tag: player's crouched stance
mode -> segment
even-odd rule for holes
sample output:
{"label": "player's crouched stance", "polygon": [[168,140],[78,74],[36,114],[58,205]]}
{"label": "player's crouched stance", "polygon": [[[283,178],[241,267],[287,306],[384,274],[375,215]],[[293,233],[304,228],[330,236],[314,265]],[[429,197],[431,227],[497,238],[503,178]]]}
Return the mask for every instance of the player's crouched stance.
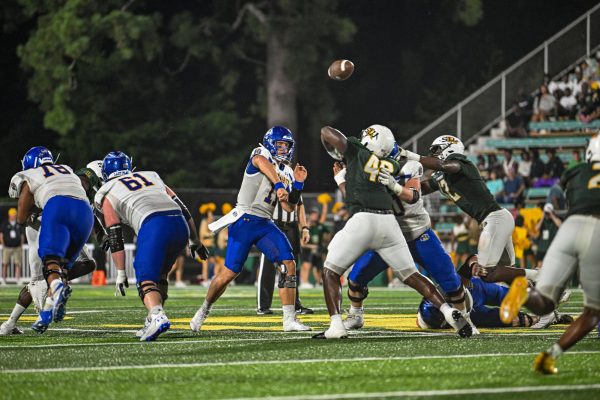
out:
{"label": "player's crouched stance", "polygon": [[[125,295],[124,287],[129,287],[125,273],[125,259],[122,223],[132,226],[137,236],[137,249],[134,261],[134,267],[139,295],[148,311],[145,326],[140,332],[140,341],[152,341],[170,328],[170,322],[163,310],[163,295],[159,285],[162,272],[171,267],[177,256],[185,247],[190,237],[190,231],[184,215],[190,219],[189,211],[164,183],[156,172],[146,171],[132,173],[130,158],[123,152],[111,152],[103,159],[102,172],[105,183],[99,190],[95,198],[96,207],[102,211],[107,228],[110,250],[118,271],[117,284],[117,291]],[[196,251],[197,236],[189,247]],[[207,257],[203,250],[201,257]]]}
{"label": "player's crouched stance", "polygon": [[431,282],[417,271],[406,242],[392,210],[392,197],[386,186],[379,182],[380,171],[386,169],[392,176],[398,172],[399,166],[395,160],[388,158],[394,147],[395,140],[391,131],[386,127],[379,125],[373,125],[362,132],[361,140],[353,137],[347,138],[340,132],[330,127],[324,127],[321,131],[321,139],[329,153],[339,160],[344,157],[347,163],[346,182],[346,200],[352,215],[342,230],[338,232],[329,245],[323,273],[323,284],[325,299],[331,320],[330,328],[313,338],[332,339],[347,337],[347,331],[341,318],[341,290],[340,277],[362,255],[368,250],[372,250],[379,254],[386,264],[393,268],[395,275],[400,277],[405,284],[412,287],[435,304],[442,312],[450,325],[462,336],[472,336],[472,329],[459,310],[450,306]]}
{"label": "player's crouched stance", "polygon": [[597,326],[600,320],[600,251],[596,248],[600,240],[600,137],[596,136],[591,139],[586,151],[586,163],[579,164],[565,171],[561,179],[561,185],[566,191],[569,207],[568,218],[562,224],[545,257],[534,288],[529,290],[526,279],[521,277],[514,280],[508,293],[500,307],[500,318],[504,321],[510,321],[517,313],[523,304],[538,316],[548,313],[556,308],[562,291],[570,277],[577,271],[584,294],[584,310],[580,317],[567,329],[558,341],[545,351],[539,354],[534,363],[534,371],[546,374],[558,373],[555,364],[558,357],[584,337]]}
{"label": "player's crouched stance", "polygon": [[13,198],[18,198],[18,206],[17,223],[24,224],[29,220],[34,205],[42,210],[43,214],[38,241],[38,253],[43,263],[43,275],[48,285],[48,299],[39,319],[31,328],[41,333],[46,330],[51,321],[58,322],[63,320],[66,312],[66,303],[71,294],[71,289],[67,283],[67,270],[70,270],[90,235],[93,225],[93,213],[80,180],[68,166],[55,164],[51,152],[43,147],[33,147],[25,155],[22,161],[23,171],[18,173],[12,178],[8,194]]}

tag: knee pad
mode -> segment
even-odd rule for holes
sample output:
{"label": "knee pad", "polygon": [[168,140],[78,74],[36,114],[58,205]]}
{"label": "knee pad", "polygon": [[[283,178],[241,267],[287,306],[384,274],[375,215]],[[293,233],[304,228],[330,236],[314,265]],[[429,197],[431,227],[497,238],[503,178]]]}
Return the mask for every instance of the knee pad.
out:
{"label": "knee pad", "polygon": [[285,275],[280,274],[280,277],[278,282],[278,286],[280,289],[283,288],[296,288],[297,286],[297,276],[295,275]]}
{"label": "knee pad", "polygon": [[[361,286],[350,280],[349,279],[348,284],[349,288],[347,294],[349,299],[354,302],[361,302],[368,297],[369,292],[368,290],[368,286]],[[360,292],[359,296],[355,296],[351,295],[350,291],[356,292]]]}
{"label": "knee pad", "polygon": [[161,293],[161,292],[159,288],[155,282],[147,282],[145,283],[138,283],[136,284],[138,291],[139,296],[143,302],[146,295],[151,292],[156,292]]}
{"label": "knee pad", "polygon": [[161,294],[162,300],[163,306],[164,304],[168,298],[168,288],[169,284],[167,279],[161,279],[159,282],[158,287]]}
{"label": "knee pad", "polygon": [[94,260],[84,260],[80,261],[76,261],[68,272],[67,275],[69,280],[73,280],[91,273],[95,270],[96,264]]}

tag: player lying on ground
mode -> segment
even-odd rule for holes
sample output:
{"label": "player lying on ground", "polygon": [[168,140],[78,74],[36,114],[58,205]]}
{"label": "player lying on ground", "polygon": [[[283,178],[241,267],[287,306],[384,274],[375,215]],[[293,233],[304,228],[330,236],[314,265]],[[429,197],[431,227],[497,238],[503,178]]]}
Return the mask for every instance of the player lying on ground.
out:
{"label": "player lying on ground", "polygon": [[[341,318],[341,287],[340,278],[355,262],[359,257],[369,250],[377,252],[385,262],[404,283],[413,288],[430,300],[442,311],[448,321],[458,332],[461,336],[471,336],[472,329],[459,310],[450,306],[431,282],[417,271],[406,242],[399,225],[394,216],[392,196],[386,187],[379,181],[382,169],[394,175],[399,171],[399,166],[395,160],[388,158],[394,147],[395,141],[392,133],[386,126],[374,125],[363,131],[361,139],[353,137],[347,138],[339,131],[330,127],[324,127],[321,131],[321,139],[327,151],[339,160],[345,157],[347,168],[346,179],[346,200],[351,216],[344,228],[335,235],[329,245],[323,273],[323,284],[325,299],[331,319],[330,327],[324,332],[314,337],[330,339],[347,337],[347,331]],[[418,198],[418,192],[403,188],[410,193]]]}
{"label": "player lying on ground", "polygon": [[108,241],[113,260],[118,271],[117,290],[124,296],[128,283],[125,271],[125,257],[122,231],[123,223],[133,228],[137,236],[137,247],[133,265],[135,271],[138,293],[148,312],[144,327],[139,333],[140,341],[152,341],[171,327],[163,308],[163,295],[160,284],[161,278],[166,275],[177,257],[188,243],[193,255],[197,254],[203,259],[207,258],[208,252],[199,242],[194,222],[187,208],[170,188],[166,186],[156,172],[150,171],[132,172],[131,159],[123,152],[110,152],[103,160],[102,173],[105,183],[99,190],[95,197],[96,207],[102,211],[108,232]]}
{"label": "player lying on ground", "polygon": [[294,141],[291,131],[281,126],[274,126],[265,134],[261,145],[253,150],[246,167],[236,206],[233,210],[208,227],[215,233],[229,225],[225,267],[212,281],[203,304],[195,314],[190,323],[191,331],[198,332],[208,315],[212,306],[224,292],[229,284],[241,271],[251,248],[254,244],[272,263],[279,266],[283,279],[279,279],[279,291],[283,312],[283,331],[305,331],[311,329],[296,319],[295,302],[297,284],[295,259],[290,242],[285,235],[275,224],[272,218],[277,201],[286,212],[292,212],[298,204],[306,175],[306,170],[297,164],[294,176],[290,176],[290,169],[285,166],[286,160],[292,159],[294,148]]}
{"label": "player lying on ground", "polygon": [[424,168],[435,171],[431,178],[422,182],[422,194],[426,195],[438,190],[446,197],[451,200],[464,212],[476,220],[482,228],[478,246],[479,263],[486,267],[492,267],[497,265],[502,261],[501,265],[515,265],[515,258],[512,240],[512,234],[515,226],[513,218],[509,211],[499,206],[482,179],[476,166],[464,156],[464,146],[460,139],[450,135],[444,135],[435,139],[430,148],[430,156],[422,156],[404,149],[399,150],[400,157],[420,162]]}
{"label": "player lying on ground", "polygon": [[[501,321],[498,312],[498,308],[508,291],[508,287],[495,283],[487,282],[480,278],[472,276],[472,267],[466,262],[460,267],[458,271],[463,283],[469,290],[468,296],[471,310],[470,315],[473,322],[479,327],[493,328],[510,327],[530,327],[534,329],[542,329],[556,323],[569,324],[574,320],[570,315],[560,314],[554,311],[542,317],[527,314],[521,311],[508,323]],[[440,329],[448,327],[439,311],[427,300],[423,299],[419,307],[417,318],[417,325],[424,329]],[[525,270],[519,268],[503,267],[502,274],[507,282],[512,282],[516,277],[525,276]],[[476,266],[476,260],[466,260],[471,262]],[[502,267],[495,267],[496,271]]]}
{"label": "player lying on ground", "polygon": [[546,374],[553,374],[557,372],[556,361],[563,353],[587,335],[600,322],[600,250],[597,246],[600,242],[600,137],[596,135],[591,139],[586,151],[586,163],[579,164],[565,171],[561,179],[561,186],[565,189],[569,207],[567,219],[561,225],[547,252],[534,289],[528,288],[527,281],[521,277],[514,280],[509,291],[500,308],[500,317],[505,322],[512,320],[523,305],[537,315],[547,314],[556,308],[562,291],[573,274],[577,272],[584,292],[584,310],[580,317],[569,327],[555,344],[538,355],[534,363],[534,371]]}
{"label": "player lying on ground", "polygon": [[[439,239],[431,227],[430,217],[423,205],[423,201],[420,195],[420,178],[422,174],[422,166],[417,161],[404,161],[399,173],[395,179],[384,170],[380,172],[380,182],[387,186],[394,195],[394,211],[396,219],[407,242],[412,257],[419,265],[423,266],[445,294],[449,304],[460,310],[465,318],[470,322],[465,305],[465,291],[458,275],[455,270],[450,257],[444,249]],[[374,251],[368,251],[356,261],[348,277],[348,297],[351,302],[351,307],[344,322],[346,329],[360,329],[364,324],[364,316],[363,301],[368,297],[368,283],[380,273],[386,270],[388,266],[382,258]],[[346,189],[345,176],[346,170],[342,168],[341,164],[336,162],[334,166],[334,177],[345,197]],[[471,323],[474,335],[478,332],[475,326]],[[396,155],[393,150],[392,158]]]}
{"label": "player lying on ground", "polygon": [[[42,210],[43,216],[39,232],[38,254],[43,263],[42,273],[48,285],[48,294],[51,300],[46,302],[54,322],[62,321],[66,312],[66,303],[71,294],[71,289],[67,283],[67,271],[71,269],[90,235],[95,220],[81,181],[68,166],[55,164],[53,157],[49,150],[43,147],[34,147],[27,152],[22,161],[23,172],[16,173],[11,180],[9,191],[10,198],[18,198],[18,206],[17,223],[24,224],[31,219],[34,207]],[[48,324],[39,328],[45,330]]]}

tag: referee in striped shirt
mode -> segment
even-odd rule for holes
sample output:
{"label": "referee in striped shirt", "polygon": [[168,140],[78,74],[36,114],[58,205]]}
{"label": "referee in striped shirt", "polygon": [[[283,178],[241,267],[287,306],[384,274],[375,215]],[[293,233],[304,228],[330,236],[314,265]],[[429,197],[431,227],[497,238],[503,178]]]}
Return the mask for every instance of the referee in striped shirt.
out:
{"label": "referee in striped shirt", "polygon": [[[309,231],[307,226],[305,210],[301,197],[295,211],[289,213],[283,210],[279,202],[277,204],[274,212],[273,219],[275,223],[283,232],[287,237],[291,244],[295,258],[297,282],[300,282],[299,278],[300,270],[299,266],[300,242],[307,243],[309,239]],[[276,269],[274,265],[261,253],[258,275],[257,300],[257,315],[273,314],[271,308],[275,283]],[[303,314],[314,314],[313,310],[302,306],[299,295],[299,289],[297,287],[295,305],[296,313]]]}

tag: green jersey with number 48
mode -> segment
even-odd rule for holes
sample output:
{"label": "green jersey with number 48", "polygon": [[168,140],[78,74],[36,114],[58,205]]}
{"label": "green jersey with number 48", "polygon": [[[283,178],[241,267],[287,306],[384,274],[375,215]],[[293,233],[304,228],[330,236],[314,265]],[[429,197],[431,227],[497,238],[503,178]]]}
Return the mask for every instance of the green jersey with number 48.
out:
{"label": "green jersey with number 48", "polygon": [[350,136],[347,140],[347,148],[344,156],[347,164],[346,181],[346,202],[348,206],[350,214],[357,213],[359,209],[364,208],[379,210],[392,210],[392,196],[386,187],[379,183],[377,179],[380,169],[384,168],[389,171],[392,175],[396,175],[400,169],[399,164],[394,160],[390,158],[380,159],[362,144],[358,138]]}
{"label": "green jersey with number 48", "polygon": [[501,209],[482,179],[476,166],[463,155],[455,153],[450,155],[445,159],[459,162],[461,168],[459,172],[453,174],[437,171],[431,176],[430,185],[434,190],[439,190],[446,197],[454,202],[460,209],[480,223],[492,212]]}
{"label": "green jersey with number 48", "polygon": [[566,195],[568,202],[568,215],[579,214],[600,214],[600,161],[592,164],[588,163],[579,164],[565,171],[561,178],[561,185],[566,191]]}

